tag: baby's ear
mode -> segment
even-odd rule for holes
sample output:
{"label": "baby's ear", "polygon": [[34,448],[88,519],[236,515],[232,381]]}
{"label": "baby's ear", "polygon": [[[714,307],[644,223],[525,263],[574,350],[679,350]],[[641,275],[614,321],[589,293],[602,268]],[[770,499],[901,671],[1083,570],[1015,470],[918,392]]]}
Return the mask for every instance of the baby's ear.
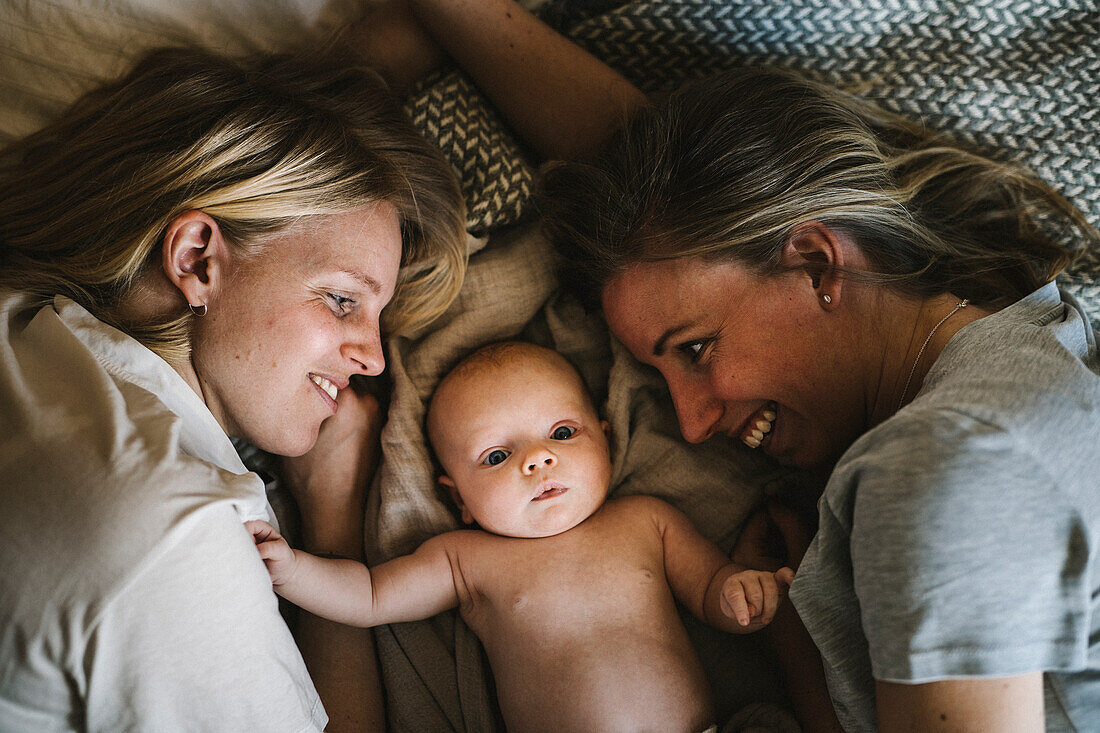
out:
{"label": "baby's ear", "polygon": [[605,420],[601,420],[600,425],[606,437],[610,438],[611,434],[611,427],[609,421]]}
{"label": "baby's ear", "polygon": [[441,475],[438,479],[438,483],[445,489],[452,499],[458,509],[459,509],[462,521],[467,524],[473,524],[474,520],[468,509],[462,499],[453,480],[449,477],[445,475]]}

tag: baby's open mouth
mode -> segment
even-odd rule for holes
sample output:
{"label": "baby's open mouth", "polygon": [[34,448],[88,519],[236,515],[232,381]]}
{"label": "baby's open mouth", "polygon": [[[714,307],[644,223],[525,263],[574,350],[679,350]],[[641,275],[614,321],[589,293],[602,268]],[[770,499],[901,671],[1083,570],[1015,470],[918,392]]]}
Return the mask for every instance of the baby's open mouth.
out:
{"label": "baby's open mouth", "polygon": [[564,494],[569,488],[555,482],[546,482],[540,485],[538,493],[533,497],[532,501],[537,501],[549,499]]}
{"label": "baby's open mouth", "polygon": [[750,417],[744,429],[739,437],[744,444],[753,449],[759,448],[768,438],[773,428],[777,413],[777,404],[770,401]]}

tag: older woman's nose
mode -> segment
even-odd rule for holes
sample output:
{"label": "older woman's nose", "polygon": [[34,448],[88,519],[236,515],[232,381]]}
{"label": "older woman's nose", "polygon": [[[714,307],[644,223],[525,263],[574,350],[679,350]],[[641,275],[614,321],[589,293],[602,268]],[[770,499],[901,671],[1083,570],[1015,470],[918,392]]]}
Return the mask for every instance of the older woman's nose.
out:
{"label": "older woman's nose", "polygon": [[699,393],[699,389],[669,382],[670,395],[673,401],[681,431],[685,440],[691,443],[699,443],[705,441],[714,433],[723,413],[721,404],[711,396]]}

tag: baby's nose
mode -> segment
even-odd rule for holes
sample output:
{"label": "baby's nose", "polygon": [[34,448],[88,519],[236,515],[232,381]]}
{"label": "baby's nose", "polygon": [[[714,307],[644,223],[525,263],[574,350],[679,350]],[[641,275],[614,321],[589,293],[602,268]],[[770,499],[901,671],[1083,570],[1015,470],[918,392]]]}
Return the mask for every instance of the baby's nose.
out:
{"label": "baby's nose", "polygon": [[527,470],[532,471],[542,466],[553,466],[553,464],[559,462],[552,456],[545,456],[540,462],[539,460],[533,461],[527,464]]}
{"label": "baby's nose", "polygon": [[526,464],[526,469],[528,473],[532,473],[542,467],[553,467],[556,463],[556,458],[552,453],[546,452],[541,452],[530,457]]}

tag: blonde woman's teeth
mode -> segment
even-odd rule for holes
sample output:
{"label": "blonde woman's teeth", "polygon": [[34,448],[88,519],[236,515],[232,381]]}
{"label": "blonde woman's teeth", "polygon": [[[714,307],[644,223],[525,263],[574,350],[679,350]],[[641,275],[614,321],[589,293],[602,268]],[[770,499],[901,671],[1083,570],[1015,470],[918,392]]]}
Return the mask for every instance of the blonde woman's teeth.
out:
{"label": "blonde woman's teeth", "polygon": [[325,378],[315,375],[310,375],[310,379],[323,390],[335,401],[337,398],[338,388]]}
{"label": "blonde woman's teeth", "polygon": [[774,403],[768,403],[766,406],[750,417],[748,424],[740,436],[743,443],[753,449],[758,448],[773,428],[775,419],[777,414]]}

